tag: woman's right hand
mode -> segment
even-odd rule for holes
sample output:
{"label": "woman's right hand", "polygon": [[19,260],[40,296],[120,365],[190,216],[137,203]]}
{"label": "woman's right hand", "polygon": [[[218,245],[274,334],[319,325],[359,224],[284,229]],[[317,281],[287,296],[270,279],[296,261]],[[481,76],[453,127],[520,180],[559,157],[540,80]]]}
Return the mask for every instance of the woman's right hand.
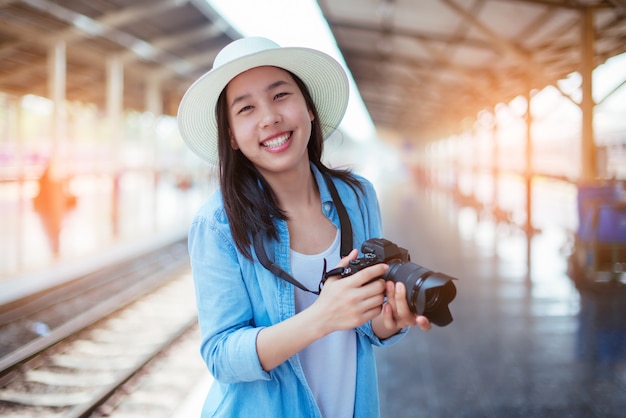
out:
{"label": "woman's right hand", "polygon": [[[327,279],[317,300],[309,309],[313,309],[319,317],[321,322],[325,327],[323,333],[327,334],[334,331],[355,328],[380,315],[385,295],[385,281],[381,278],[387,271],[389,267],[384,263],[379,263],[359,271],[352,275],[346,277],[332,276]],[[341,260],[337,267],[346,267],[350,261],[356,259],[359,252],[355,249]]]}
{"label": "woman's right hand", "polygon": [[[315,341],[335,331],[356,328],[378,316],[381,312],[384,299],[385,281],[381,278],[389,268],[386,264],[381,263],[366,268],[348,277],[332,276],[326,281],[319,296],[312,305],[292,317],[266,328],[261,329],[257,336],[256,344],[260,363],[264,370],[269,371],[281,364],[296,353]],[[350,260],[356,259],[359,251],[353,250],[348,256],[341,260],[337,267],[346,267]]]}

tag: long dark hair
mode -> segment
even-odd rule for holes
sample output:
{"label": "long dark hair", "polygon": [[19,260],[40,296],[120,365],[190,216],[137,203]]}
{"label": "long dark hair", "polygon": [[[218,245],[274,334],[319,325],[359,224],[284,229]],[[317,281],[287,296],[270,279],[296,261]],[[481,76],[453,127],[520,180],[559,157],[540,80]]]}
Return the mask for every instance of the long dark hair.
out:
{"label": "long dark hair", "polygon": [[[287,220],[287,216],[278,206],[276,197],[270,186],[252,163],[244,155],[240,150],[235,150],[231,147],[229,123],[228,119],[225,88],[219,97],[216,108],[216,114],[218,129],[218,148],[220,175],[220,183],[225,209],[230,225],[232,236],[238,249],[246,258],[251,259],[250,245],[254,234],[259,231],[265,231],[271,238],[278,239],[278,233],[273,219]],[[313,164],[323,173],[339,178],[351,186],[354,190],[358,189],[362,191],[362,186],[354,177],[349,170],[333,169],[324,165],[321,160],[323,152],[324,140],[319,116],[314,102],[307,87],[299,77],[288,71],[293,78],[303,95],[307,106],[314,115],[311,134],[308,144],[308,151],[309,161]]]}

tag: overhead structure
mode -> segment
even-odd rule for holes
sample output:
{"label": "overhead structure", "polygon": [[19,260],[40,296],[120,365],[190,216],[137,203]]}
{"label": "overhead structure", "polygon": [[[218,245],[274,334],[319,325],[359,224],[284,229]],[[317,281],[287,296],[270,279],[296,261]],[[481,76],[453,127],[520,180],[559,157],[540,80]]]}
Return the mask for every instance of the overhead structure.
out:
{"label": "overhead structure", "polygon": [[[457,133],[475,120],[478,112],[509,101],[518,96],[526,96],[530,90],[552,85],[574,72],[596,67],[610,58],[626,51],[626,0],[318,0],[320,5],[354,78],[375,125],[401,132],[413,141],[424,142]],[[585,46],[594,45],[593,51],[585,50]]]}
{"label": "overhead structure", "polygon": [[[191,82],[211,67],[214,57],[225,44],[240,37],[204,0],[0,0],[0,92],[16,95],[34,94],[50,98],[49,91],[55,88],[49,86],[49,58],[62,44],[65,51],[65,99],[95,104],[104,109],[115,107],[111,102],[111,80],[123,81],[121,88],[112,90],[122,93],[123,108],[143,111],[158,107],[164,114],[175,114],[182,95]],[[111,78],[112,67],[124,75]],[[158,97],[161,103],[150,105],[150,98]]]}
{"label": "overhead structure", "polygon": [[[626,51],[626,0],[318,0],[320,5],[354,78],[367,108],[376,126],[395,130],[416,141],[427,141],[457,132],[481,110],[551,84],[575,71],[599,65],[609,58]],[[121,107],[111,99],[118,96],[124,109],[157,110],[173,115],[186,88],[201,74],[209,69],[216,54],[224,45],[240,36],[203,0],[0,0],[0,92],[16,95],[33,94],[93,103],[105,110]],[[593,37],[591,56],[584,56],[583,36]],[[52,79],[64,84],[63,91],[50,86]],[[50,76],[52,66],[58,69]]]}

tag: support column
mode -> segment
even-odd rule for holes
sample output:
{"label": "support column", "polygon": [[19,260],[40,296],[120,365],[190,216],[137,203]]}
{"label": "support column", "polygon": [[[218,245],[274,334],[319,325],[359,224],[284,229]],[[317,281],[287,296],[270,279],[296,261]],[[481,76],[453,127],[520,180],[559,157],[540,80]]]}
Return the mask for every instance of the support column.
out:
{"label": "support column", "polygon": [[119,145],[122,140],[123,131],[122,126],[123,102],[123,83],[124,85],[123,62],[119,57],[115,56],[107,59],[107,112],[109,141],[111,141],[113,154],[112,156],[114,163],[114,170],[118,168],[119,160]]}
{"label": "support column", "polygon": [[151,113],[156,117],[157,117],[163,113],[161,83],[158,78],[150,78],[147,83],[146,87],[146,91],[145,106],[147,111]]}
{"label": "support column", "polygon": [[120,216],[119,212],[120,204],[120,180],[121,173],[120,168],[120,145],[122,141],[123,133],[123,63],[120,57],[114,56],[107,59],[107,116],[109,128],[108,133],[108,139],[111,144],[111,155],[112,165],[111,169],[112,179],[112,195],[111,218],[112,231],[114,236],[119,235],[119,222]]}
{"label": "support column", "polygon": [[150,114],[150,122],[149,126],[145,131],[146,139],[145,143],[148,150],[150,150],[150,160],[147,165],[151,168],[152,192],[152,207],[153,227],[156,231],[158,227],[159,214],[158,195],[159,177],[158,154],[157,127],[156,128],[157,119],[163,112],[163,102],[160,79],[156,78],[150,78],[146,85],[145,108]]}
{"label": "support column", "polygon": [[500,208],[498,203],[499,199],[499,177],[500,173],[499,160],[499,153],[498,128],[497,111],[494,107],[492,115],[492,122],[490,127],[490,131],[492,144],[492,163],[493,193],[492,197],[494,210],[499,210]]}
{"label": "support column", "polygon": [[[17,211],[15,220],[11,219],[11,228],[16,227],[11,231],[9,236],[14,236],[15,240],[13,243],[15,251],[14,256],[15,263],[14,268],[20,269],[25,265],[24,246],[24,239],[27,235],[26,218],[26,213],[27,207],[26,202],[29,197],[26,192],[25,186],[27,173],[25,165],[25,152],[23,128],[24,125],[23,114],[20,98],[13,96],[7,96],[6,108],[7,122],[5,134],[5,138],[15,138],[16,142],[16,163],[18,168],[17,175],[17,184],[18,188],[17,199]],[[8,261],[12,260],[9,255]],[[4,251],[5,256],[8,251]]]}
{"label": "support column", "polygon": [[527,240],[527,277],[526,275],[527,284],[531,284],[532,252],[532,241],[534,233],[533,225],[532,198],[533,164],[532,128],[533,121],[531,107],[532,93],[529,87],[526,97],[527,106],[526,109],[526,142],[525,146],[526,154],[525,178],[526,188],[526,222],[525,229]]}
{"label": "support column", "polygon": [[58,40],[51,48],[48,53],[48,84],[49,96],[53,104],[50,133],[51,149],[47,163],[38,180],[38,193],[33,203],[41,219],[44,232],[47,237],[51,257],[58,257],[62,250],[61,239],[63,227],[63,220],[70,206],[70,196],[67,189],[68,179],[71,174],[68,164],[66,93],[66,43]]}
{"label": "support column", "polygon": [[591,7],[585,7],[581,13],[581,46],[581,66],[580,71],[582,78],[582,98],[581,109],[582,113],[581,142],[581,170],[580,175],[582,180],[586,181],[594,179],[597,175],[597,171],[596,150],[593,125],[595,103],[593,99],[592,73],[594,68],[594,59],[595,55],[594,48],[595,39],[594,24],[594,9]]}
{"label": "support column", "polygon": [[58,154],[63,149],[62,145],[66,139],[67,135],[66,100],[66,44],[62,41],[58,41],[50,50],[48,56],[48,83],[49,97],[53,103],[53,107],[51,137],[52,144],[51,159],[56,159],[62,157]]}

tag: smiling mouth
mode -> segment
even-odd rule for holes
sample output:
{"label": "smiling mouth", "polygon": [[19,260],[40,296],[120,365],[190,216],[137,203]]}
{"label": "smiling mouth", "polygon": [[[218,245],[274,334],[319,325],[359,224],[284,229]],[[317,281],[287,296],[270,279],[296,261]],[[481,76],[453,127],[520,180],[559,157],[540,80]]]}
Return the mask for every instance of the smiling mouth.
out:
{"label": "smiling mouth", "polygon": [[291,137],[291,133],[287,133],[285,134],[280,136],[263,142],[261,145],[264,147],[269,148],[277,148],[287,143]]}

